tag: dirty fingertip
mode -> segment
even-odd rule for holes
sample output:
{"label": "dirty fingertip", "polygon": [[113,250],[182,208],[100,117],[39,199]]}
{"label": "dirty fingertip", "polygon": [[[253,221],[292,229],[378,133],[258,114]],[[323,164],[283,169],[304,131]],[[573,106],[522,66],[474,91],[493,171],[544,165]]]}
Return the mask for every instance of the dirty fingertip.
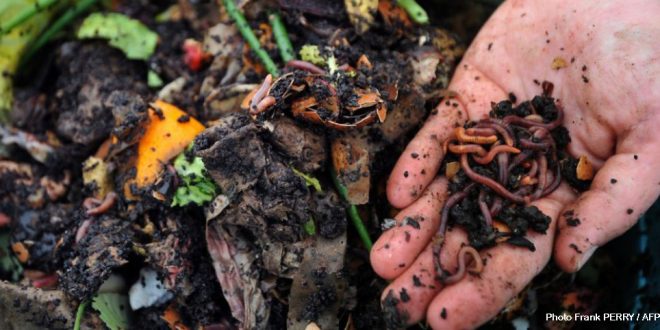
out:
{"label": "dirty fingertip", "polygon": [[387,196],[391,205],[397,208],[405,208],[420,197],[426,188],[432,181],[436,174],[439,166],[442,155],[440,144],[437,139],[427,137],[425,138],[418,136],[412,141],[401,155],[390,176],[387,185]]}

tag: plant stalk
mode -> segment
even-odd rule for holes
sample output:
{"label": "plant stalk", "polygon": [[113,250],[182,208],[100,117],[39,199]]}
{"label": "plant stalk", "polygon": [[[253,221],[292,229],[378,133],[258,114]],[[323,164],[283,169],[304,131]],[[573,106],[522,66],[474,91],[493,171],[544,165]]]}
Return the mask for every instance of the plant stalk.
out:
{"label": "plant stalk", "polygon": [[295,59],[295,55],[292,44],[288,36],[288,33],[284,24],[279,14],[277,13],[271,13],[269,16],[269,21],[272,27],[275,40],[279,48],[281,57],[284,62],[288,62]]}
{"label": "plant stalk", "polygon": [[222,0],[229,16],[233,19],[242,35],[250,47],[260,59],[264,65],[267,71],[275,77],[279,76],[279,72],[276,65],[265,50],[261,46],[256,36],[250,27],[244,16],[237,7],[234,0]]}

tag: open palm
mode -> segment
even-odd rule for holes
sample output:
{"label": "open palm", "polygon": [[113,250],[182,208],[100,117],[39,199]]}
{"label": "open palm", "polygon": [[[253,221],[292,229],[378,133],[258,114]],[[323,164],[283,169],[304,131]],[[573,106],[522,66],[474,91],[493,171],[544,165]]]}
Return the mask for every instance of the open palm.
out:
{"label": "open palm", "polygon": [[[419,230],[412,233],[409,226],[397,226],[385,232],[374,245],[371,255],[372,266],[381,277],[394,280],[383,294],[386,310],[395,306],[402,321],[411,324],[426,318],[432,327],[452,329],[474,328],[490,319],[546,265],[554,251],[554,259],[563,270],[571,272],[578,270],[599,246],[629,229],[660,194],[660,171],[655,167],[660,164],[660,79],[660,2],[652,0],[608,1],[521,0],[505,2],[493,15],[476,38],[457,69],[449,88],[456,96],[441,103],[399,159],[388,182],[388,197],[392,205],[403,209],[396,217],[399,222],[409,216],[421,218]],[[553,96],[565,107],[564,125],[569,129],[572,141],[568,148],[573,157],[587,156],[598,171],[589,190],[578,195],[565,184],[548,196],[532,203],[553,219],[547,234],[528,233],[528,237],[537,248],[536,252],[507,245],[499,245],[482,254],[488,264],[479,276],[468,276],[454,285],[443,287],[435,278],[430,240],[437,231],[441,209],[447,196],[445,178],[435,177],[443,157],[442,142],[449,137],[456,125],[487,118],[492,103],[514,96],[519,100],[527,100],[541,93],[541,81],[551,81],[555,86]],[[448,235],[442,253],[443,264],[450,270],[456,268],[456,254],[468,236],[459,228],[454,228]]]}

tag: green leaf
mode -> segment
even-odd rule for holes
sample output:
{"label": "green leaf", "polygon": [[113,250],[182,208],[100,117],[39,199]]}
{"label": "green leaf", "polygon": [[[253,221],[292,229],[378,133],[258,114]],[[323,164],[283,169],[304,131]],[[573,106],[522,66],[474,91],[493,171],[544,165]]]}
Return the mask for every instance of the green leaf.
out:
{"label": "green leaf", "polygon": [[327,63],[328,68],[329,72],[331,75],[338,70],[339,66],[336,59],[334,55],[333,55],[328,58]]}
{"label": "green leaf", "polygon": [[[7,33],[0,33],[0,123],[4,123],[8,121],[9,115],[13,102],[13,77],[17,69],[25,50],[30,44],[48,25],[54,11],[51,8],[37,12]],[[34,7],[37,0],[0,0],[0,22],[5,23],[17,17],[27,10]]]}
{"label": "green leaf", "polygon": [[311,236],[312,236],[316,234],[316,228],[315,224],[314,219],[310,217],[309,221],[303,225],[305,232]]}
{"label": "green leaf", "polygon": [[123,51],[128,59],[142,60],[146,60],[154,53],[158,40],[158,35],[143,24],[137,20],[132,19],[122,14],[114,13],[93,13],[84,20],[78,32],[77,37],[81,39],[96,38],[108,39],[110,45]]}
{"label": "green leaf", "polygon": [[304,179],[308,187],[311,186],[318,192],[322,192],[323,191],[320,183],[318,179],[309,175],[306,174],[294,168],[291,168],[295,174],[296,174]]}
{"label": "green leaf", "polygon": [[216,194],[216,185],[208,176],[204,163],[200,157],[188,157],[183,151],[174,161],[174,167],[182,183],[176,190],[171,206],[183,206],[194,203],[200,206],[207,202],[212,201]]}
{"label": "green leaf", "polygon": [[148,73],[147,83],[149,87],[153,88],[160,87],[163,85],[163,81],[159,75],[155,72],[153,70],[149,70]]}
{"label": "green leaf", "polygon": [[23,268],[21,264],[17,259],[14,254],[10,249],[10,232],[7,230],[3,230],[5,231],[0,232],[0,270],[14,282],[18,281],[21,277],[23,272]]}
{"label": "green leaf", "polygon": [[323,66],[326,64],[325,58],[321,55],[319,47],[316,45],[304,45],[299,52],[300,56],[303,61],[306,61],[316,65]]}
{"label": "green leaf", "polygon": [[101,319],[110,330],[122,330],[129,329],[131,322],[131,311],[128,296],[116,293],[101,293],[103,294],[98,294],[93,298],[92,307],[99,312]]}

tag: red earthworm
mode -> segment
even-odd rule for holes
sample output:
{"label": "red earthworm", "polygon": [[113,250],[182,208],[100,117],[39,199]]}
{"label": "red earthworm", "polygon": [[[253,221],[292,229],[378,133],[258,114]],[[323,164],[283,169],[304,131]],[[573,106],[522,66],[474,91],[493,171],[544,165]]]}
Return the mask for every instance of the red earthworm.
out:
{"label": "red earthworm", "polygon": [[0,212],[0,228],[1,228],[5,227],[11,223],[11,218],[4,213],[2,212]]}
{"label": "red earthworm", "polygon": [[441,220],[438,231],[438,234],[444,236],[448,223],[449,213],[451,208],[467,197],[472,188],[473,188],[477,185],[473,182],[468,185],[460,192],[454,194],[449,197],[446,201],[441,214]]}
{"label": "red earthworm", "polygon": [[534,126],[538,126],[543,127],[549,130],[551,130],[557,127],[562,123],[563,119],[563,111],[561,107],[557,106],[558,113],[556,119],[548,123],[540,123],[535,121],[529,120],[519,117],[515,115],[510,115],[503,118],[503,121],[505,125],[511,124],[515,124],[527,128]]}
{"label": "red earthworm", "polygon": [[497,134],[497,132],[495,129],[487,127],[474,127],[470,128],[467,128],[465,132],[469,135],[480,136],[489,136]]}
{"label": "red earthworm", "polygon": [[[107,193],[103,201],[97,206],[92,208],[88,208],[86,212],[87,215],[90,216],[102,214],[106,212],[113,206],[116,201],[117,197],[116,193],[111,191]],[[86,199],[84,203],[87,203],[87,199]],[[87,208],[87,204],[84,204],[86,208]]]}
{"label": "red earthworm", "polygon": [[531,165],[529,170],[526,175],[530,177],[534,177],[537,174],[538,170],[538,163],[536,160],[532,160],[530,163]]}
{"label": "red earthworm", "polygon": [[475,144],[462,144],[464,145],[449,144],[448,147],[449,151],[456,154],[460,154],[475,153],[481,156],[483,156],[487,154],[486,150],[484,148],[479,145]]}
{"label": "red earthworm", "polygon": [[506,145],[513,146],[514,144],[514,139],[512,138],[513,134],[509,128],[501,123],[499,120],[490,119],[476,126],[478,127],[491,128],[497,131],[503,138]]}
{"label": "red earthworm", "polygon": [[512,162],[509,165],[508,170],[510,171],[528,158],[532,153],[532,151],[528,150],[523,150],[522,152],[514,157]]}
{"label": "red earthworm", "polygon": [[82,222],[82,223],[78,229],[77,229],[75,237],[75,242],[78,243],[86,234],[91,224],[91,219],[87,219]]}
{"label": "red earthworm", "polygon": [[546,150],[550,148],[551,144],[546,141],[540,142],[534,142],[528,139],[520,139],[519,142],[522,147],[533,150]]}
{"label": "red earthworm", "polygon": [[33,280],[32,283],[33,287],[38,288],[52,288],[56,286],[58,281],[58,277],[57,273],[53,273],[45,276],[39,279]]}
{"label": "red earthworm", "polygon": [[252,114],[257,114],[261,113],[265,111],[276,103],[276,101],[275,97],[269,95],[265,97],[258,103],[255,113],[254,111]]}
{"label": "red earthworm", "polygon": [[533,133],[533,137],[540,140],[550,135],[550,133],[546,128],[538,126],[534,126],[529,129],[530,132]]}
{"label": "red earthworm", "polygon": [[516,154],[520,153],[520,150],[514,147],[507,145],[498,145],[492,147],[485,156],[474,156],[473,159],[476,162],[483,165],[490,163],[497,154],[501,153],[512,153]]}
{"label": "red earthworm", "polygon": [[502,201],[501,197],[496,195],[493,200],[493,202],[490,207],[489,212],[490,210],[491,217],[494,217],[498,215],[502,208]]}
{"label": "red earthworm", "polygon": [[464,143],[487,144],[495,143],[498,139],[496,135],[484,136],[478,136],[466,135],[465,128],[461,127],[454,128],[454,134],[459,141]]}
{"label": "red earthworm", "polygon": [[485,222],[488,227],[492,226],[492,217],[488,206],[485,199],[486,195],[486,191],[482,189],[479,194],[478,199],[478,203],[481,211],[484,217]]}
{"label": "red earthworm", "polygon": [[515,195],[509,191],[503,186],[499,183],[495,181],[490,178],[483,176],[475,172],[470,168],[467,157],[467,154],[462,154],[460,160],[462,169],[470,179],[477,182],[490,188],[498,194],[508,199],[518,203],[523,203],[526,201],[520,196]]}
{"label": "red earthworm", "polygon": [[503,184],[506,184],[509,173],[508,167],[509,159],[509,155],[506,153],[501,153],[497,155],[497,162],[498,166],[499,182]]}
{"label": "red earthworm", "polygon": [[538,182],[536,189],[533,195],[532,194],[532,199],[535,200],[541,197],[546,186],[547,180],[547,160],[544,155],[540,154],[537,158],[538,166],[539,167]]}
{"label": "red earthworm", "polygon": [[[459,251],[458,256],[458,267],[457,271],[453,274],[448,276],[443,275],[440,280],[446,285],[450,285],[456,283],[464,278],[467,272],[475,274],[480,274],[483,269],[483,261],[480,256],[477,250],[473,247],[468,245],[463,245]],[[466,258],[467,254],[471,256],[474,263],[468,270],[467,266],[467,262]]]}
{"label": "red earthworm", "polygon": [[266,95],[272,83],[272,79],[273,79],[271,74],[268,74],[261,85],[255,93],[250,102],[250,113],[253,114],[257,109],[257,107],[259,103]]}
{"label": "red earthworm", "polygon": [[466,197],[467,197],[470,192],[477,184],[473,182],[466,186],[463,190],[450,196],[446,201],[441,213],[441,220],[438,231],[433,240],[432,252],[434,260],[434,266],[438,276],[444,276],[444,271],[442,268],[440,256],[440,252],[444,243],[445,235],[448,223],[449,213],[452,207],[453,207]]}
{"label": "red earthworm", "polygon": [[326,74],[326,71],[315,65],[309,62],[300,60],[292,60],[288,62],[287,62],[286,66],[310,72],[316,74]]}
{"label": "red earthworm", "polygon": [[545,196],[551,193],[552,192],[560,185],[561,181],[561,170],[558,164],[557,166],[556,164],[554,177],[552,182],[544,189],[542,194],[541,197]]}

